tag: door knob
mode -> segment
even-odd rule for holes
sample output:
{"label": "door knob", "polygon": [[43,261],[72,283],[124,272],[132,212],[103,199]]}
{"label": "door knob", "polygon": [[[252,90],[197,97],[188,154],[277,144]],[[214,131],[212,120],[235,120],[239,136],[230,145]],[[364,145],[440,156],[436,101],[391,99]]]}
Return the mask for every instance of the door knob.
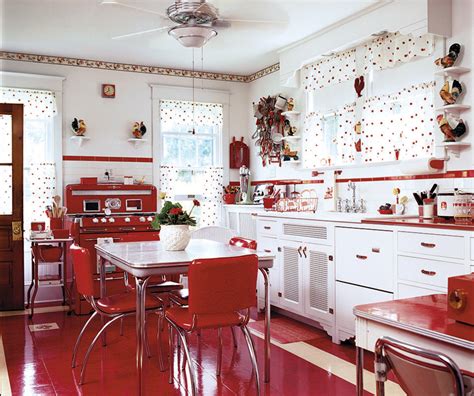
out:
{"label": "door knob", "polygon": [[12,224],[12,240],[14,241],[18,241],[22,240],[22,222],[20,221],[13,221]]}

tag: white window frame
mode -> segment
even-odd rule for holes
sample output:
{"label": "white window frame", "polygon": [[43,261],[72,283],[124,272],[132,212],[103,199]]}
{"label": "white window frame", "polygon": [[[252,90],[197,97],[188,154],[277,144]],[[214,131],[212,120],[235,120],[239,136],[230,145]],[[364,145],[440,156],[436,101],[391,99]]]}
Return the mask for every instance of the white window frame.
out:
{"label": "white window frame", "polygon": [[[192,88],[175,86],[151,84],[152,106],[152,128],[153,132],[152,143],[153,169],[153,182],[160,190],[161,185],[160,180],[160,174],[161,158],[163,158],[163,148],[161,144],[162,140],[160,110],[160,101],[164,100],[193,101],[193,92]],[[229,181],[229,159],[227,154],[230,141],[229,115],[230,101],[230,92],[222,90],[215,90],[196,88],[194,94],[194,101],[205,103],[217,103],[223,105],[223,123],[221,136],[218,139],[218,146],[216,162],[215,166],[222,166],[224,170],[223,181],[226,185]]]}

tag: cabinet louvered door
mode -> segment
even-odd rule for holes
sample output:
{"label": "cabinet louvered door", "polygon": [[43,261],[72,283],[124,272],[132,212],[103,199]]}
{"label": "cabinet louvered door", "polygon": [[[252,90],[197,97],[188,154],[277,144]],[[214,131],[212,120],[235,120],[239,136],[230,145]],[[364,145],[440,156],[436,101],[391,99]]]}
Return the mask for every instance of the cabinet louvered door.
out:
{"label": "cabinet louvered door", "polygon": [[302,267],[302,272],[304,280],[304,312],[316,320],[323,322],[333,322],[332,308],[334,307],[334,284],[335,280],[334,275],[333,247],[313,244],[306,244],[303,248],[303,255],[304,259]]}
{"label": "cabinet louvered door", "polygon": [[238,227],[239,236],[255,240],[257,235],[256,226],[256,220],[255,216],[251,213],[242,212],[238,214],[239,216],[239,229]]}
{"label": "cabinet louvered door", "polygon": [[280,273],[281,277],[280,282],[280,292],[281,294],[280,303],[283,307],[287,308],[296,313],[303,313],[304,309],[303,302],[303,291],[302,284],[303,280],[302,273],[302,252],[303,244],[300,242],[281,240],[280,242],[281,252],[279,253],[280,265]]}

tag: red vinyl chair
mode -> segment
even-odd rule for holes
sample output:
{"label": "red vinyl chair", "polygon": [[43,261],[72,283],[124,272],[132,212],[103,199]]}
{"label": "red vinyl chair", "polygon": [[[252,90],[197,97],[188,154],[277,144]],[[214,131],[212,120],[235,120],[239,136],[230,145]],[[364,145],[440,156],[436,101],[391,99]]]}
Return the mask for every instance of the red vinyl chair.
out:
{"label": "red vinyl chair", "polygon": [[[76,367],[76,360],[78,348],[82,337],[92,320],[97,316],[110,320],[106,321],[94,338],[87,350],[82,365],[79,384],[84,384],[85,371],[90,354],[97,341],[106,328],[116,321],[125,317],[136,313],[136,293],[130,291],[105,297],[97,300],[94,299],[93,275],[91,271],[91,259],[89,250],[75,245],[71,245],[71,253],[77,290],[90,303],[94,310],[94,312],[84,325],[79,334],[73,350],[72,361],[72,368]],[[146,312],[158,312],[162,317],[162,303],[157,299],[147,295],[146,300]],[[159,351],[160,366],[163,366],[161,350]],[[145,343],[148,355],[151,356],[147,340]],[[159,342],[159,349],[161,345]]]}
{"label": "red vinyl chair", "polygon": [[[194,369],[187,342],[187,334],[203,329],[217,329],[220,341],[222,328],[239,326],[244,334],[252,363],[256,381],[257,391],[260,395],[260,383],[254,344],[247,326],[250,316],[250,308],[256,306],[256,287],[258,268],[258,258],[255,254],[237,257],[214,259],[201,259],[195,260],[190,264],[188,273],[189,293],[188,306],[173,306],[164,313],[169,325],[169,341],[170,351],[169,355],[170,363],[169,382],[173,383],[173,330],[177,333],[185,354],[191,380],[192,394],[196,396],[196,382]],[[220,374],[222,358],[222,345],[219,341],[218,348],[217,373]]]}
{"label": "red vinyl chair", "polygon": [[[169,295],[169,300],[172,305],[184,306],[188,306],[189,290],[190,289],[184,288],[180,289],[171,291]],[[229,245],[234,246],[255,250],[257,249],[257,241],[250,239],[239,237],[232,237],[229,241]],[[231,327],[232,335],[233,339],[234,347],[237,348],[237,338],[233,327]],[[223,343],[221,339],[219,339],[219,343]]]}
{"label": "red vinyl chair", "polygon": [[444,354],[424,349],[387,337],[381,337],[376,341],[375,353],[376,396],[385,396],[384,384],[389,371],[393,371],[402,390],[409,396],[425,395],[438,396],[450,395],[465,396],[463,377],[461,371],[454,361]]}

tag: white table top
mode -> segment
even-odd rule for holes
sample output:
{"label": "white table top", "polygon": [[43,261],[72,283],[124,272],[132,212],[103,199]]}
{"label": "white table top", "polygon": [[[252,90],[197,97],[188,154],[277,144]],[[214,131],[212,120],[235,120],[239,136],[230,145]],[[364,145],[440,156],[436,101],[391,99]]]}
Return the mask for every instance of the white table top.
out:
{"label": "white table top", "polygon": [[244,255],[255,254],[259,257],[259,266],[265,268],[271,268],[273,264],[274,255],[261,251],[257,251],[229,245],[225,243],[221,243],[203,239],[191,240],[185,251],[164,251],[160,241],[136,242],[127,242],[108,244],[95,245],[97,254],[121,268],[137,276],[147,276],[151,274],[166,273],[172,273],[171,268],[176,271],[176,267],[187,267],[193,260],[201,258],[222,258],[235,257]]}

